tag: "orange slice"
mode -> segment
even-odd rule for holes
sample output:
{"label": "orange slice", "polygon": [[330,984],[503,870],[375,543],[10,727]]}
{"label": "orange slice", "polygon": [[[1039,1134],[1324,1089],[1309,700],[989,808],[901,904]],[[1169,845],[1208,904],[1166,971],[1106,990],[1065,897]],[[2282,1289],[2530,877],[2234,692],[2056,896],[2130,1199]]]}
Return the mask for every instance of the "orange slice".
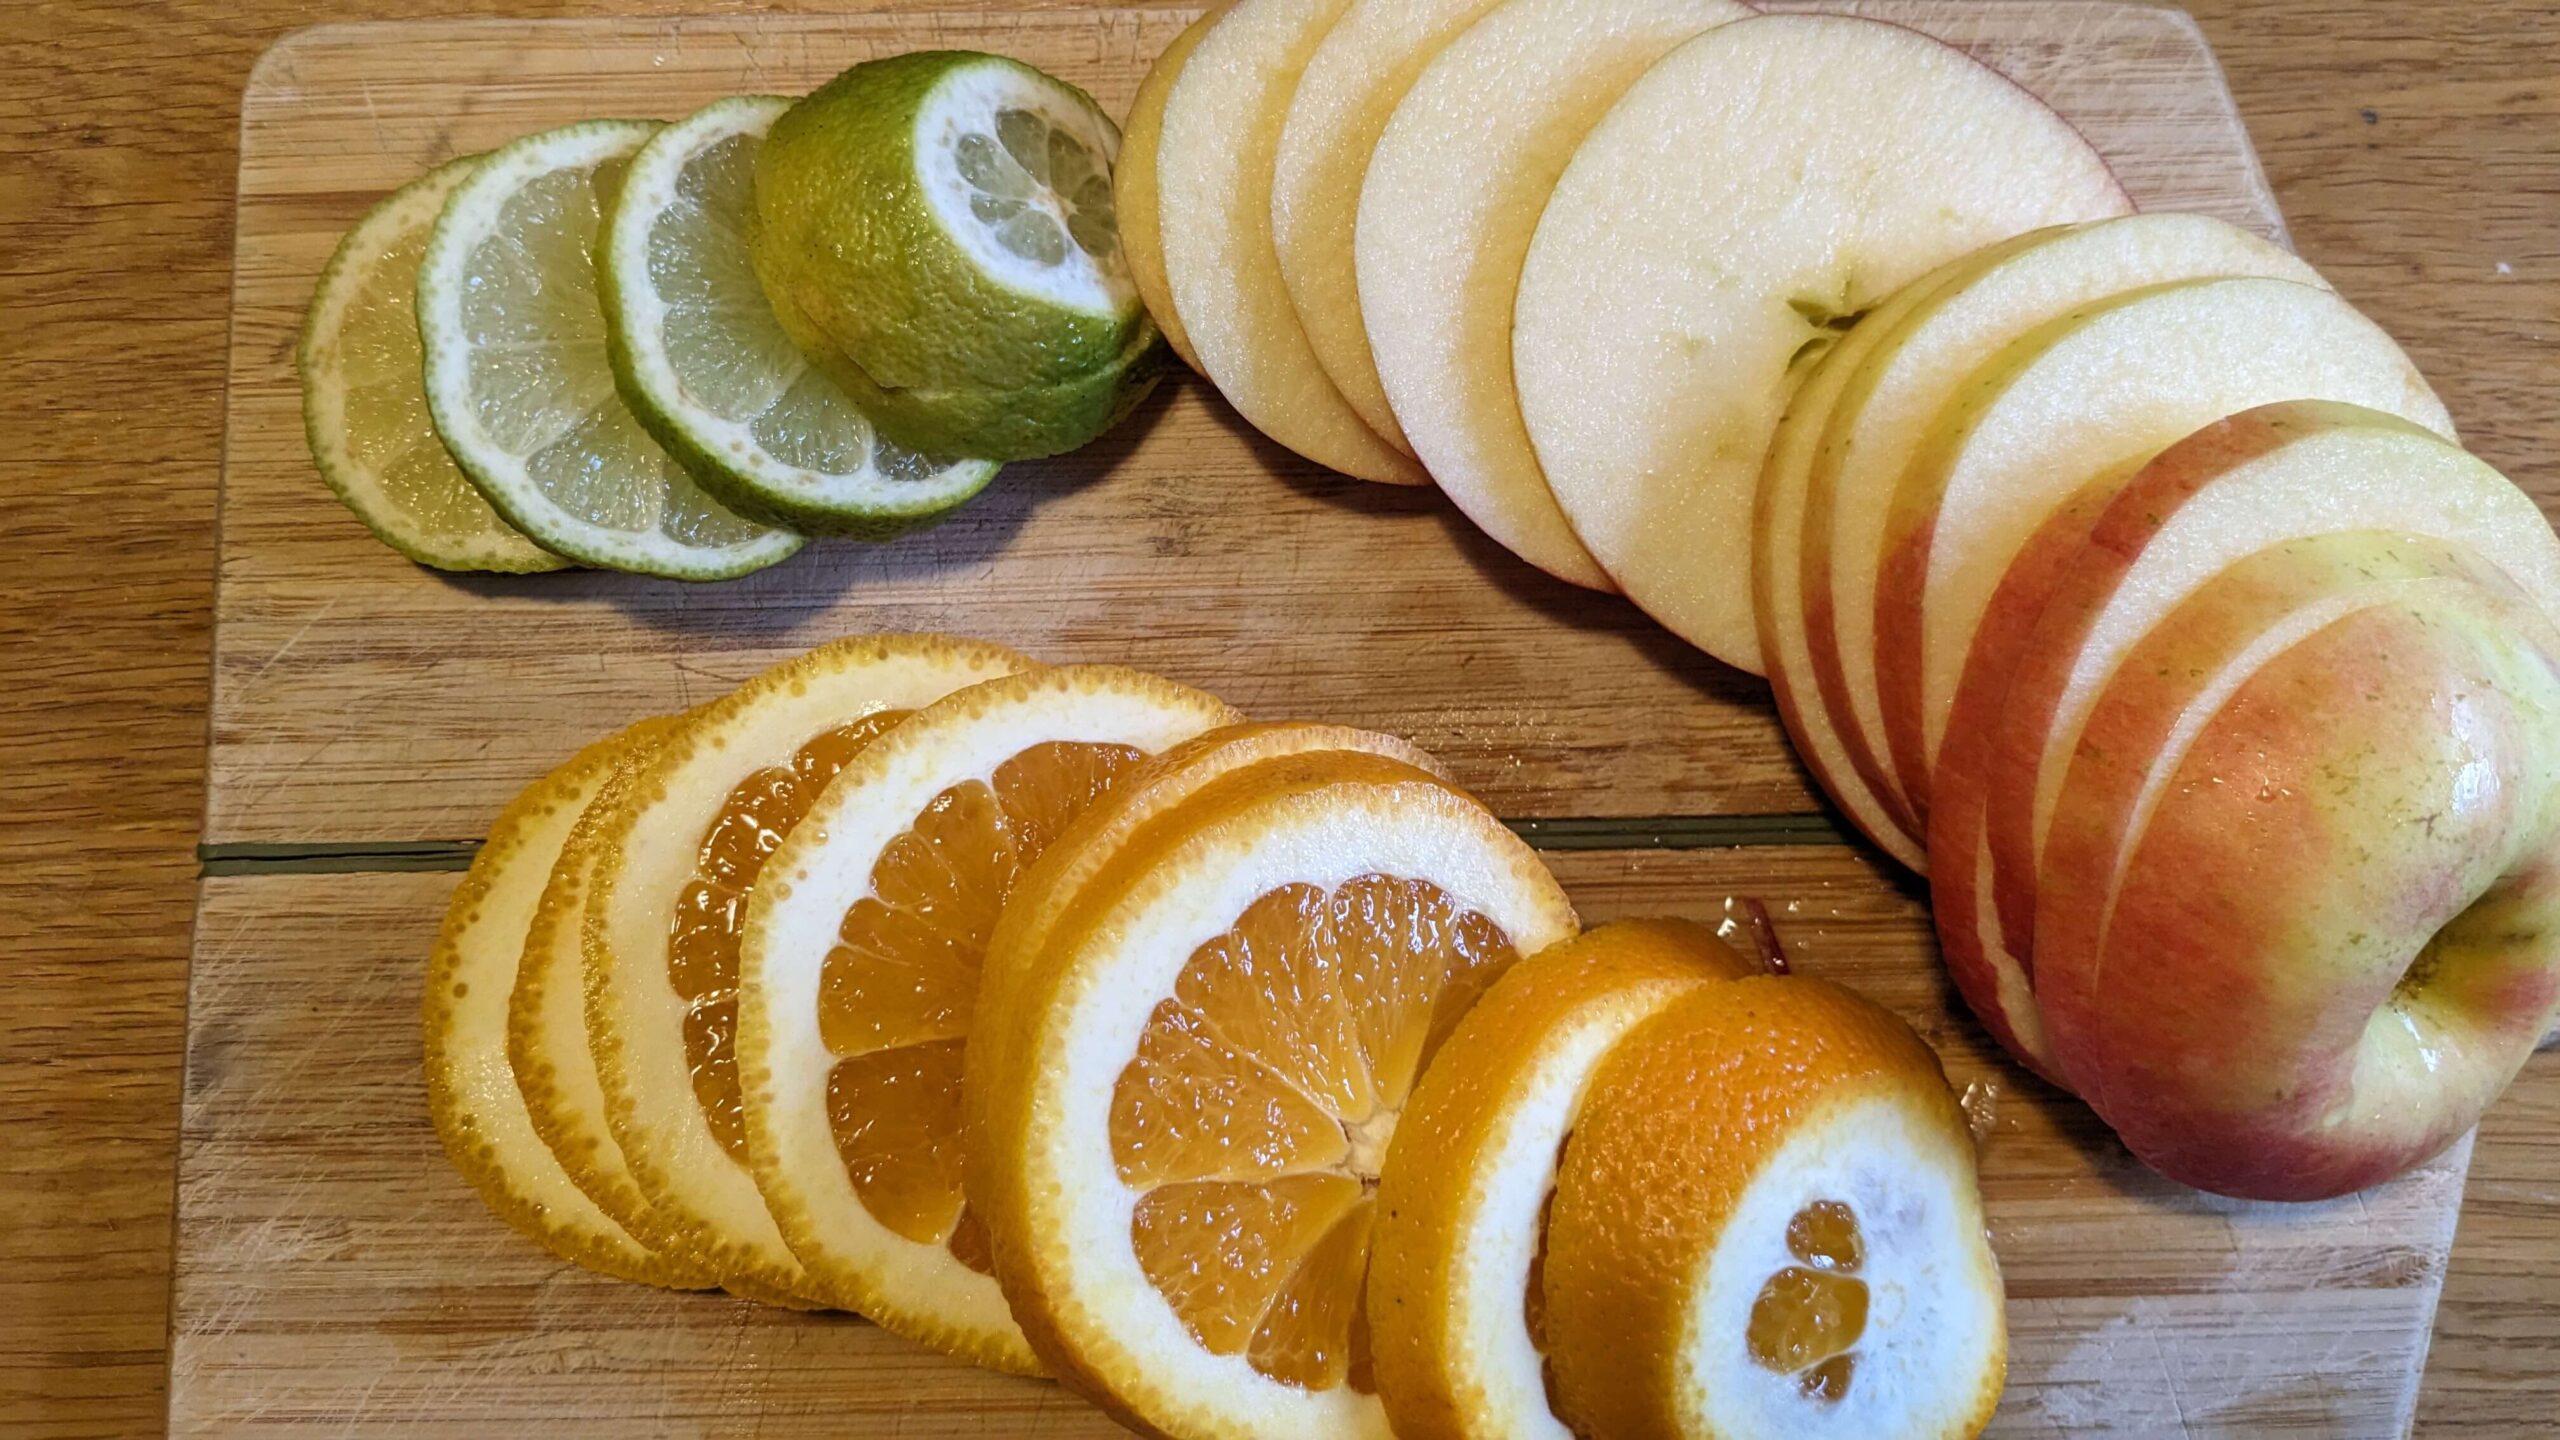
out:
{"label": "orange slice", "polygon": [[1538,1281],[1544,1214],[1553,1190],[1558,1159],[1594,1070],[1629,1029],[1705,983],[1742,978],[1757,969],[1703,926],[1684,920],[1629,920],[1602,927],[1521,962],[1491,988],[1455,1030],[1412,1095],[1380,1179],[1368,1302],[1380,1393],[1400,1440],[1572,1439],[1553,1413],[1544,1376],[1544,1304]]}
{"label": "orange slice", "polygon": [[1217,699],[1134,670],[1068,666],[974,685],[920,712],[849,765],[775,855],[750,907],[742,954],[739,1056],[754,1177],[782,1233],[824,1295],[898,1333],[986,1366],[1029,1374],[1039,1368],[990,1273],[983,1230],[962,1199],[961,1069],[987,943],[1017,879],[1094,799],[1151,755],[1237,717]]}
{"label": "orange slice", "polygon": [[588,1028],[610,1128],[649,1207],[653,1247],[703,1256],[732,1290],[760,1299],[823,1304],[828,1296],[807,1277],[768,1214],[749,1169],[735,1052],[739,935],[749,896],[767,858],[838,769],[900,718],[966,686],[1023,668],[1027,661],[992,644],[932,636],[880,636],[841,640],[774,668],[707,708],[634,778],[629,794],[601,824],[583,932]]}
{"label": "orange slice", "polygon": [[971,1205],[985,1216],[1000,1282],[1034,1348],[1059,1376],[1144,1433],[1205,1437],[1387,1436],[1389,1426],[1371,1381],[1362,1298],[1381,1162],[1423,1062],[1476,996],[1513,961],[1574,933],[1570,903],[1533,854],[1492,816],[1428,772],[1386,755],[1316,751],[1241,767],[1203,786],[1119,846],[1052,925],[1037,960],[991,976],[981,1012],[1021,1017],[1019,1039],[970,1059]]}
{"label": "orange slice", "polygon": [[1934,1055],[1899,1019],[1851,992],[1819,980],[1761,975],[1695,991],[1633,1029],[1598,1070],[1560,1166],[1545,1255],[1546,1324],[1557,1408],[1577,1433],[1629,1440],[1772,1435],[1831,1437],[1973,1436],[1990,1420],[2006,1374],[2005,1297],[1980,1210],[1972,1138]]}
{"label": "orange slice", "polygon": [[674,722],[652,719],[597,742],[521,793],[494,822],[489,837],[453,896],[428,965],[424,996],[424,1072],[433,1122],[455,1164],[502,1219],[556,1255],[602,1273],[658,1284],[703,1285],[710,1279],[639,1241],[588,1195],[544,1142],[508,1057],[509,1003],[553,866],[589,803],[619,769],[648,749]]}
{"label": "orange slice", "polygon": [[[586,1023],[583,948],[584,914],[602,826],[627,796],[632,779],[690,717],[672,717],[635,726],[576,820],[547,876],[523,945],[507,1006],[506,1057],[534,1130],[572,1182],[628,1236],[664,1235],[609,1129]],[[655,1250],[659,1268],[646,1278],[682,1288],[717,1286],[720,1277],[689,1253]]]}

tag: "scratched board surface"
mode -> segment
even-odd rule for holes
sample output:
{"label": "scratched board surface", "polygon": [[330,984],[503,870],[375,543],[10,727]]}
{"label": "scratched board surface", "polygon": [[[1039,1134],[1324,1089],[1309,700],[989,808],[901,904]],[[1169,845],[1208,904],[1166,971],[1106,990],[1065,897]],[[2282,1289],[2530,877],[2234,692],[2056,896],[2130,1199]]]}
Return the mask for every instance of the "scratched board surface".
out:
{"label": "scratched board surface", "polygon": [[[1186,10],[1044,11],[611,22],[382,24],[303,31],[269,54],[245,96],[206,840],[217,844],[474,838],[505,797],[600,727],[697,702],[783,655],[849,630],[946,627],[987,635],[1046,659],[1125,660],[1210,688],[1257,712],[1305,712],[1413,736],[1506,816],[1768,814],[1818,810],[1776,724],[1765,686],[1677,643],[1622,600],[1584,593],[1537,573],[1479,535],[1438,495],[1334,478],[1253,437],[1201,381],[1184,376],[1098,445],[1060,461],[1010,467],[987,494],[940,527],[886,547],[828,541],[753,579],[702,588],[593,573],[455,580],[416,568],[376,543],[321,487],[306,453],[290,353],[315,277],[346,226],[373,200],[438,161],[574,118],[639,113],[675,116],[724,93],[801,90],[863,57],[947,44],[1013,53],[1086,87],[1118,115],[1153,56],[1191,16]],[[2208,211],[2272,235],[2281,225],[2210,54],[2182,13],[2124,5],[1896,0],[1848,7],[1911,23],[1962,44],[2040,92],[2091,136],[2145,206]]]}
{"label": "scratched board surface", "polygon": [[[454,876],[374,874],[212,879],[202,899],[182,1148],[171,1405],[175,1433],[483,1433],[502,1422],[546,1435],[657,1433],[931,1437],[1118,1435],[1116,1426],[1054,1386],[971,1371],[847,1317],[791,1314],[715,1295],[682,1295],[601,1279],[553,1261],[494,1219],[445,1159],[425,1113],[416,1030],[422,960]],[[1587,921],[1666,912],[1724,921],[1747,895],[1765,905],[1793,970],[1845,981],[1898,1011],[1939,1051],[1956,1086],[1986,1086],[1992,1122],[1982,1153],[1984,1199],[2010,1294],[2011,1372],[1996,1434],[2066,1436],[2114,1424],[2138,1433],[2384,1435],[2407,1426],[2469,1149],[2360,1198],[2288,1207],[2213,1199],[2162,1180],[2133,1161],[2084,1110],[1995,1056],[1938,978],[1919,901],[1837,846],[1681,852],[1586,852],[1552,857]]]}
{"label": "scratched board surface", "polygon": [[[801,90],[859,58],[937,45],[1005,51],[1085,85],[1116,113],[1188,10],[1046,10],[646,21],[394,23],[303,31],[267,57],[245,95],[207,841],[374,851],[476,837],[509,793],[611,723],[701,701],[780,656],[848,630],[948,627],[1054,658],[1126,660],[1216,689],[1257,715],[1315,714],[1415,736],[1506,815],[1574,819],[1807,814],[1815,809],[1757,683],[1678,646],[1622,603],[1544,581],[1472,533],[1437,496],[1329,478],[1258,441],[1196,380],[1170,385],[1112,438],[1064,462],[1011,468],[989,495],[937,530],[886,549],[824,543],[765,576],[698,589],[603,575],[449,579],[383,551],[327,497],[303,452],[290,346],[314,277],[345,225],[375,199],[435,161],[586,115],[679,112],[728,92]],[[1103,1436],[1119,1432],[1055,1386],[972,1373],[858,1322],[600,1281],[551,1262],[488,1215],[443,1159],[425,1116],[415,1027],[419,974],[450,874],[244,875],[205,883],[193,971],[173,1321],[171,1423],[177,1434],[447,1433]],[[1745,895],[1765,903],[1798,967],[1858,984],[1918,1024],[1958,1081],[1995,1094],[1983,1183],[2010,1290],[2013,1358],[2001,1433],[2391,1434],[2408,1426],[2468,1151],[2357,1200],[2304,1208],[2220,1202],[2170,1185],[2136,1166],[2084,1111],[2001,1063],[1950,1006],[1915,895],[1849,848],[1764,848],[1555,855],[1587,919],[1648,911],[1724,915]],[[2283,231],[2209,52],[2177,11],[2053,0],[1878,0],[1849,6],[1956,41],[2029,85],[2090,134],[2146,205],[2207,210],[2272,235]]]}

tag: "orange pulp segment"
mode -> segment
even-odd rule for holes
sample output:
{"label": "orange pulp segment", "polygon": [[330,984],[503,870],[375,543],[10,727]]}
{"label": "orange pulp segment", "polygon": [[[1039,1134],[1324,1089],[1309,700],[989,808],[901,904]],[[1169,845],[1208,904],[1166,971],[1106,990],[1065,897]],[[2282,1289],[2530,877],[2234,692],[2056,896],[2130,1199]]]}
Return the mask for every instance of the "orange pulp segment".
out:
{"label": "orange pulp segment", "polygon": [[736,784],[705,834],[695,874],[681,892],[669,930],[669,976],[686,1008],[683,1035],[693,1091],[715,1138],[735,1160],[746,1162],[743,1102],[734,1049],[738,1006],[739,944],[751,890],[766,861],[835,775],[858,753],[913,712],[884,709],[822,733],[805,743],[786,763],[758,770]]}
{"label": "orange pulp segment", "polygon": [[827,1079],[828,1117],[847,1175],[865,1208],[886,1228],[918,1244],[944,1244],[970,1269],[992,1274],[984,1232],[965,1211],[962,1193],[962,1058],[989,936],[1018,879],[1074,819],[1146,754],[1128,745],[1057,741],[1033,745],[997,766],[990,781],[968,779],[941,792],[884,848],[872,871],[871,893],[853,903],[822,969],[819,1021],[825,1045],[838,1058]]}
{"label": "orange pulp segment", "polygon": [[1200,1344],[1217,1354],[1243,1354],[1260,1374],[1309,1389],[1371,1388],[1361,1309],[1377,1180],[1396,1121],[1431,1051],[1476,997],[1516,956],[1503,930],[1428,881],[1366,874],[1332,888],[1287,884],[1252,901],[1229,930],[1197,948],[1181,972],[1174,996],[1158,1004],[1115,1090],[1110,1130],[1120,1177],[1141,1192],[1132,1231],[1142,1266]]}

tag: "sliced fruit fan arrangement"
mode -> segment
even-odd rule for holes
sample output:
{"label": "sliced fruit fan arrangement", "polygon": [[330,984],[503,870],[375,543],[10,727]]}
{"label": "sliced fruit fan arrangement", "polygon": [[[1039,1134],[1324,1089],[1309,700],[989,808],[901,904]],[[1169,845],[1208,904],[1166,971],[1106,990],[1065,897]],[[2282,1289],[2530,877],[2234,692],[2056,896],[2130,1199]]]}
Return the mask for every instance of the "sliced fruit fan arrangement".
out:
{"label": "sliced fruit fan arrangement", "polygon": [[[1009,59],[942,51],[861,64],[803,100],[739,96],[674,123],[596,119],[436,169],[362,220],[324,274],[301,351],[311,443],[324,478],[382,538],[428,566],[517,572],[586,564],[692,580],[744,575],[825,534],[888,540],[965,502],[1006,462],[1066,452],[1117,423],[1178,353],[1271,440],[1348,476],[1438,489],[1532,566],[1627,599],[1718,659],[1767,677],[1806,767],[1876,845],[1928,879],[1949,972],[1990,1032],[2172,1178],[2237,1197],[2331,1197],[2402,1173],[2466,1132],[2560,1013],[2560,543],[2531,500],[2472,455],[2400,347],[2283,248],[2205,216],[2138,213],[2088,141],[2032,95],[1958,50],[1896,25],[1698,0],[1228,0],[1158,59],[1121,134],[1084,93]],[[453,903],[427,982],[428,1075],[439,1131],[496,1211],[564,1257],[630,1279],[850,1311],[982,1366],[1058,1376],[1145,1434],[1589,1436],[1971,1434],[1998,1401],[2006,1333],[1964,1122],[1928,1049],[1874,1005],[1815,980],[1759,974],[1694,925],[1632,921],[1586,933],[1535,856],[1410,745],[1325,724],[1250,724],[1209,695],[1112,667],[1045,667],[978,641],[876,636],[829,644],[694,712],[643,722],[578,754],[510,807]]]}
{"label": "sliced fruit fan arrangement", "polygon": [[1060,1377],[1142,1432],[1181,1436],[1767,1433],[1818,1424],[1863,1434],[1972,1433],[1990,1417],[2006,1367],[2003,1293],[1976,1192],[1973,1138],[1933,1054],[1899,1019],[1826,981],[1763,973],[1693,921],[1626,921],[1580,934],[1571,904],[1528,847],[1407,743],[1334,725],[1248,722],[1212,696],[1124,668],[1041,666],[982,641],[892,635],[835,641],[687,714],[644,721],[579,753],[508,807],[454,899],[427,974],[425,1073],[446,1146],[496,1212],[561,1256],[623,1278],[845,1310],[984,1367]]}

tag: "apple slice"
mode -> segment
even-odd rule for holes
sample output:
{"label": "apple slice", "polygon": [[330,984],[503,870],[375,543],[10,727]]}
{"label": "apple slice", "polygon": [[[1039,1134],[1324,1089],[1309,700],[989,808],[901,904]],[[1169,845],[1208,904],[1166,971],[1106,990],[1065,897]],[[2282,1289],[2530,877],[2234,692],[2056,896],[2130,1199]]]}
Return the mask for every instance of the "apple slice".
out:
{"label": "apple slice", "polygon": [[[2132,638],[2091,719],[2088,754],[2079,760],[2067,862],[2050,877],[2079,916],[2095,914],[2111,881],[2107,867],[2154,759],[2179,734],[2197,727],[2258,665],[2354,609],[2396,599],[2418,583],[2499,583],[2496,568],[2447,542],[2382,532],[2345,531],[2302,538],[2245,556],[2186,593],[2158,621]],[[2011,929],[1995,899],[1977,771],[1960,775],[1958,765],[1977,765],[1986,746],[1951,743],[1940,778],[1947,791],[1931,812],[1932,912],[1950,976],[1984,1025],[2013,1056],[2050,1081],[2070,1089],[2068,1062],[2048,1038],[2024,927]],[[2066,533],[2067,514],[2029,548],[2015,573],[2043,573],[2099,558],[2088,537],[2090,511],[2105,508],[2105,493],[2075,496],[2078,533]]]}
{"label": "apple slice", "polygon": [[1235,0],[1193,45],[1170,84],[1155,145],[1155,225],[1170,299],[1196,365],[1249,423],[1280,445],[1341,473],[1387,483],[1427,484],[1421,468],[1368,427],[1327,378],[1307,339],[1280,274],[1271,231],[1271,187],[1280,135],[1297,78],[1347,0]]}
{"label": "apple slice", "polygon": [[2116,297],[2028,332],[1973,376],[1935,423],[1896,485],[1879,550],[1874,652],[1887,753],[1925,822],[1931,772],[1972,637],[2002,574],[2054,507],[2094,477],[2130,470],[2201,427],[2239,411],[2286,399],[2321,398],[2363,405],[2451,433],[2445,410],[2397,343],[2347,303],[2323,289],[2279,278],[2193,280]]}
{"label": "apple slice", "polygon": [[2164,213],[2121,218],[2047,233],[1973,268],[1963,283],[1947,287],[1875,342],[1869,359],[1841,381],[1844,391],[1813,454],[1806,480],[1800,569],[1812,683],[1839,732],[1841,748],[1858,775],[1923,835],[1920,807],[1888,756],[1875,664],[1876,563],[1899,478],[1936,420],[1972,377],[2017,338],[2081,307],[2143,288],[2189,279],[2260,275],[2320,283],[2311,268],[2270,242],[2208,217]]}
{"label": "apple slice", "polygon": [[1752,13],[1734,0],[1509,0],[1451,41],[1413,83],[1380,134],[1359,193],[1353,245],[1360,307],[1379,380],[1409,443],[1440,488],[1479,527],[1527,562],[1571,583],[1606,590],[1615,586],[1573,533],[1548,488],[1522,421],[1513,382],[1511,336],[1519,270],[1556,179],[1593,124],[1630,84],[1672,47],[1705,30]]}
{"label": "apple slice", "polygon": [[1141,297],[1172,349],[1196,371],[1200,369],[1175,306],[1165,265],[1159,201],[1157,157],[1166,102],[1192,52],[1233,3],[1228,0],[1209,9],[1166,46],[1142,80],[1123,128],[1121,149],[1113,170],[1114,202],[1123,253]]}
{"label": "apple slice", "polygon": [[[2529,597],[2507,586],[2473,585],[2368,609],[2334,622],[2251,674],[2192,736],[2156,761],[2118,859],[2111,897],[2049,884],[2039,930],[2087,941],[2042,951],[2038,992],[2053,1040],[2083,1094],[2142,1160],[2182,1183],[2255,1199],[2316,1199],[2360,1189],[2416,1165],[2473,1126],[2560,1011],[2560,952],[2548,943],[2560,909],[2560,639]],[[2104,912],[2077,931],[2048,917],[2068,909]]]}
{"label": "apple slice", "polygon": [[1272,228],[1280,272],[1315,355],[1328,377],[1369,427],[1401,451],[1413,453],[1388,400],[1371,354],[1355,272],[1354,217],[1371,154],[1393,110],[1428,62],[1452,39],[1501,0],[1353,0],[1308,62],[1291,99],[1278,150],[1272,188]]}
{"label": "apple slice", "polygon": [[2040,581],[2026,558],[2052,543],[2041,535],[2012,567],[1976,633],[1934,782],[1933,828],[1940,804],[1981,814],[2004,931],[2030,965],[2039,855],[2063,778],[2091,705],[2132,644],[2208,579],[2242,557],[2301,536],[2348,530],[2381,530],[2451,542],[2481,556],[2552,614],[2560,616],[2560,544],[2534,501],[2487,464],[2415,424],[2336,402],[2298,401],[2265,406],[2214,424],[2160,454],[2080,527],[2081,541]]}
{"label": "apple slice", "polygon": [[1855,750],[1833,714],[1842,708],[1817,685],[1810,634],[1816,608],[1827,633],[1830,606],[1809,607],[1802,579],[1806,528],[1828,518],[1808,512],[1808,487],[1840,397],[1877,347],[1940,293],[2006,254],[2053,233],[2038,230],[1953,261],[1902,287],[1821,354],[1783,413],[1763,465],[1753,516],[1754,607],[1765,673],[1798,756],[1835,804],[1883,850],[1914,871],[1926,872],[1927,859],[1920,832],[1901,796],[1862,745]]}
{"label": "apple slice", "polygon": [[1596,125],[1559,180],[1524,259],[1513,350],[1522,414],[1553,493],[1586,547],[1634,601],[1688,641],[1745,670],[1761,670],[1751,580],[1751,508],[1768,443],[1812,347],[1913,279],[1980,246],[2047,225],[2125,213],[2130,205],[2103,161],[2076,131],[2027,92],[1955,49],[1906,28],[1847,16],[1762,15],[1713,29],[1664,56]]}

